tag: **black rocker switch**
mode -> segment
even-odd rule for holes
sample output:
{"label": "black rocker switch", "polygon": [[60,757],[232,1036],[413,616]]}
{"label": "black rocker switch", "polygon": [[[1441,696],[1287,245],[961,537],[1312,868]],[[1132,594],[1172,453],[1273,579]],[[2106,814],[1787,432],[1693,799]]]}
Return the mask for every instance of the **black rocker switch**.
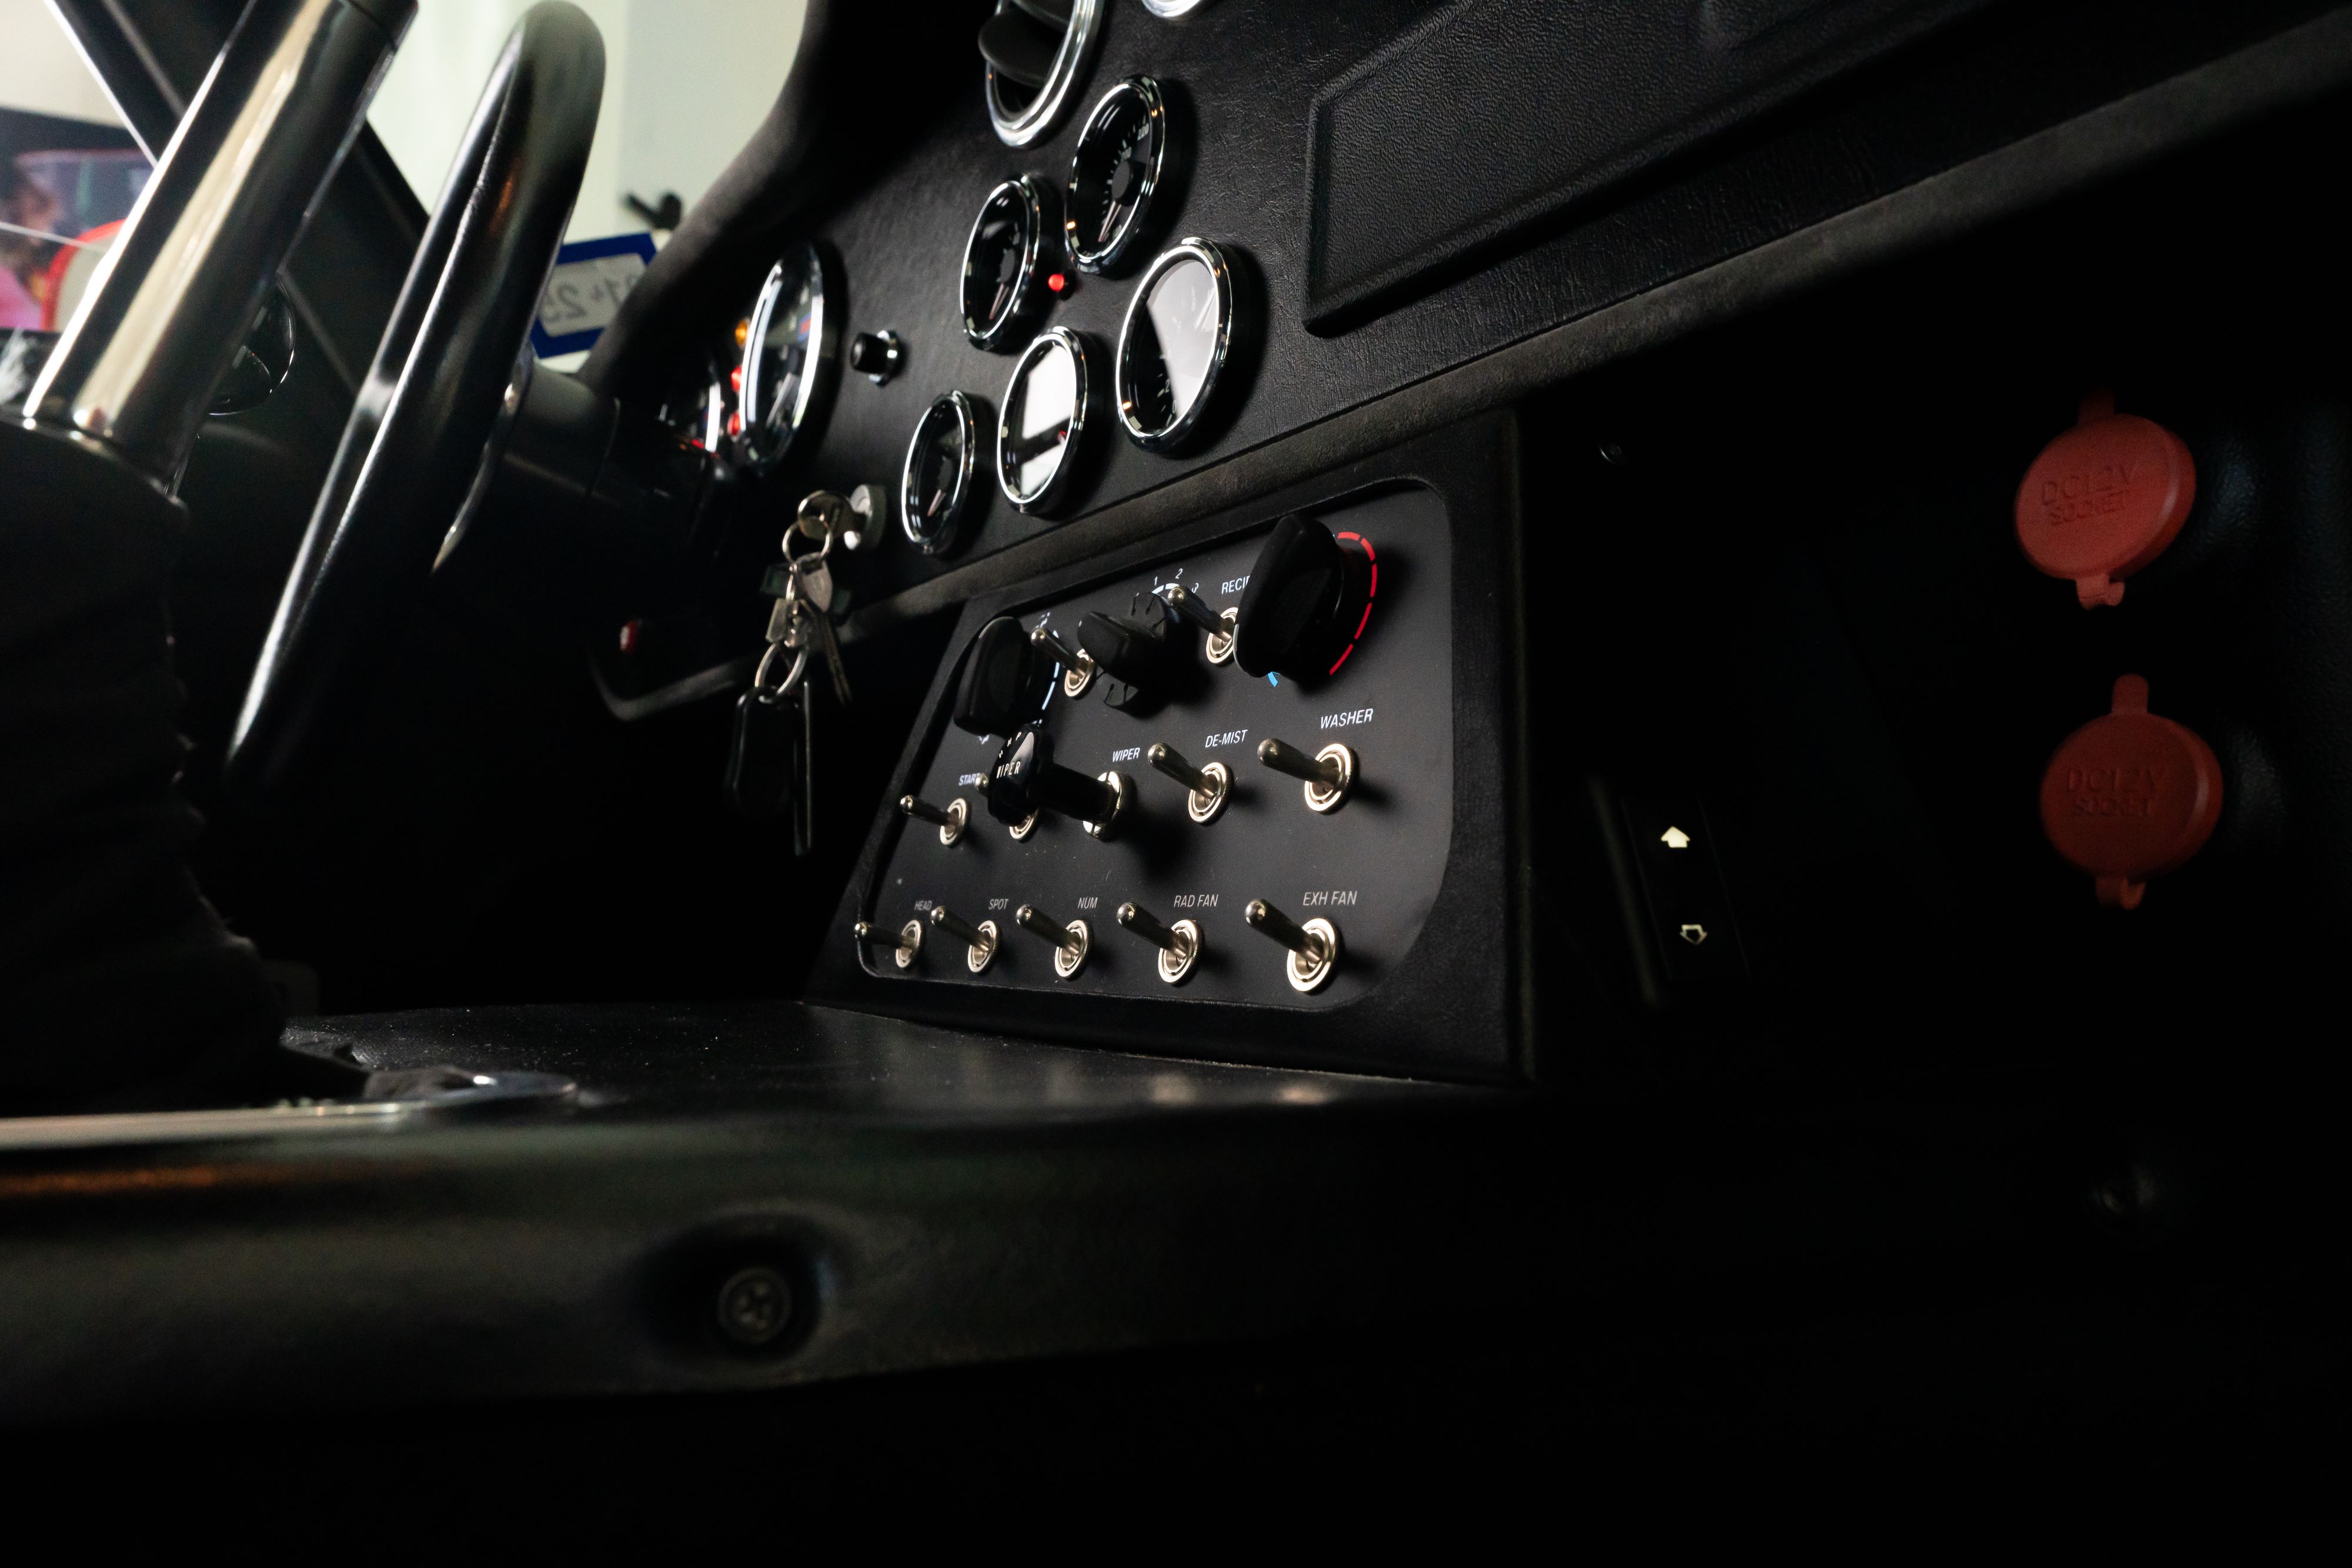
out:
{"label": "black rocker switch", "polygon": [[1115,616],[1097,612],[1087,612],[1078,626],[1078,643],[1108,678],[1105,699],[1109,706],[1136,713],[1153,707],[1193,677],[1197,670],[1192,657],[1192,639],[1181,632],[1177,613],[1155,596],[1138,595],[1130,614]]}
{"label": "black rocker switch", "polygon": [[1026,629],[1011,617],[999,617],[987,622],[974,639],[953,707],[952,721],[958,727],[976,736],[1009,736],[1039,717],[1048,695],[1052,671],[1050,660],[1035,648]]}
{"label": "black rocker switch", "polygon": [[1234,659],[1247,674],[1260,677],[1270,673],[1298,681],[1315,681],[1331,674],[1360,624],[1369,596],[1368,561],[1341,547],[1323,523],[1292,513],[1277,520],[1255,560],[1241,605],[1234,643]]}
{"label": "black rocker switch", "polygon": [[1054,762],[1051,737],[1034,729],[1019,732],[1005,743],[991,772],[986,791],[991,816],[1018,830],[1044,810],[1077,819],[1094,837],[1108,839],[1115,834],[1133,789],[1126,776],[1114,772],[1096,779]]}

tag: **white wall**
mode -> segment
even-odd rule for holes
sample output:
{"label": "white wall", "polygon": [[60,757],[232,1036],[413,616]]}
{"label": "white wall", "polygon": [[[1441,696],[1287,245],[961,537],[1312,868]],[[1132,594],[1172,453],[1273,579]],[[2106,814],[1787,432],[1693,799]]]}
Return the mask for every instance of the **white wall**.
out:
{"label": "white wall", "polygon": [[122,123],[120,115],[81,58],[67,32],[43,0],[0,0],[0,107],[115,125]]}
{"label": "white wall", "polygon": [[[646,225],[621,204],[623,193],[633,190],[650,202],[672,189],[691,204],[756,128],[779,92],[799,38],[804,0],[575,0],[599,27],[606,48],[606,76],[598,131],[569,232],[576,239],[641,229]],[[371,122],[420,198],[429,206],[438,193],[479,92],[506,37],[531,0],[419,0],[418,13],[371,110]]]}

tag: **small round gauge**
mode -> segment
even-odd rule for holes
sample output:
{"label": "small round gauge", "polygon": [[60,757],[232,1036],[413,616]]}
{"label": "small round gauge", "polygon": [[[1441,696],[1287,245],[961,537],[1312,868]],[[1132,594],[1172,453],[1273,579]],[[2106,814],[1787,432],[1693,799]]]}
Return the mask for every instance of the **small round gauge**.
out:
{"label": "small round gauge", "polygon": [[1114,365],[1114,391],[1121,421],[1132,441],[1150,451],[1177,446],[1200,423],[1230,352],[1234,328],[1234,286],[1232,267],[1219,249],[1205,240],[1186,237],[1158,256],[1145,271],[1127,308]]}
{"label": "small round gauge", "polygon": [[707,356],[681,374],[657,412],[663,423],[688,441],[710,453],[723,453],[736,406],[732,369],[723,369],[716,356]]}
{"label": "small round gauge", "polygon": [[1084,433],[1089,400],[1088,360],[1083,340],[1068,329],[1051,328],[1033,341],[1017,360],[1003,399],[997,444],[997,480],[1005,497],[1025,513],[1045,510],[1066,487],[1077,464],[1076,453]]}
{"label": "small round gauge", "polygon": [[960,303],[964,330],[973,346],[992,350],[1012,347],[1025,328],[1044,308],[1049,236],[1056,231],[1049,222],[1049,207],[1055,204],[1051,187],[1027,175],[998,184],[985,201],[968,239],[960,285]]}
{"label": "small round gauge", "polygon": [[1151,203],[1163,180],[1168,152],[1168,115],[1160,90],[1150,78],[1138,76],[1117,84],[1097,104],[1080,131],[1066,188],[1065,245],[1077,267],[1090,273],[1107,271],[1133,249],[1150,223]]}
{"label": "small round gauge", "polygon": [[973,400],[961,391],[947,392],[933,402],[919,423],[908,448],[902,470],[899,497],[902,527],[908,539],[926,554],[939,554],[951,548],[973,493],[972,480],[980,438]]}
{"label": "small round gauge", "polygon": [[749,318],[740,376],[743,451],[754,468],[770,468],[791,450],[797,436],[821,415],[837,376],[839,320],[829,308],[824,262],[814,246],[795,246],[771,270]]}

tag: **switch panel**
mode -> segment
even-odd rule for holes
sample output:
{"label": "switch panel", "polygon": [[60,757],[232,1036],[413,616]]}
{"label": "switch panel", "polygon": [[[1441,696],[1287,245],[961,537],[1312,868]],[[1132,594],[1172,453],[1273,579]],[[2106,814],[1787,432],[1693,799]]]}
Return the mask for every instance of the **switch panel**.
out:
{"label": "switch panel", "polygon": [[[919,922],[930,934],[908,963],[889,945],[857,944],[860,967],[893,987],[972,988],[1331,1009],[1364,997],[1404,962],[1436,901],[1452,840],[1455,761],[1452,549],[1446,508],[1433,490],[1415,486],[1286,517],[1097,587],[1011,612],[1045,667],[1031,681],[995,684],[1040,693],[1032,719],[1013,737],[932,723],[936,741],[903,787],[929,813],[895,813],[862,920],[882,933]],[[1271,538],[1282,546],[1281,571],[1308,554],[1326,570],[1282,600],[1284,666],[1252,675],[1233,654],[1234,628]],[[999,621],[968,656],[1014,660],[1019,645]],[[971,941],[940,932],[995,932],[984,964]],[[934,830],[960,803],[963,828],[951,835]],[[1346,571],[1329,569],[1324,533]]]}

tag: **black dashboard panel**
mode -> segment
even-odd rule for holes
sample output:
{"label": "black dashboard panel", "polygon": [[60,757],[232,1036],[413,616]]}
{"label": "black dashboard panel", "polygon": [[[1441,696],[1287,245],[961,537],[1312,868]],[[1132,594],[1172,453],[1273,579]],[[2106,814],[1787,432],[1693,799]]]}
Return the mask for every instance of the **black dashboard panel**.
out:
{"label": "black dashboard panel", "polygon": [[[1057,764],[1089,775],[1115,771],[1129,797],[1114,835],[1099,841],[1071,817],[1047,812],[1020,839],[985,812],[989,774],[1006,739],[945,728],[913,791],[934,804],[961,800],[969,819],[951,844],[922,821],[908,822],[884,860],[868,919],[890,931],[941,904],[1002,934],[985,973],[971,973],[963,945],[933,929],[911,966],[868,948],[866,970],[886,980],[1325,1008],[1362,998],[1407,957],[1438,894],[1451,838],[1454,761],[1450,550],[1445,509],[1433,491],[1418,486],[1337,499],[1316,515],[1340,540],[1370,550],[1377,585],[1336,676],[1312,684],[1207,664],[1188,629],[1188,676],[1156,710],[1137,714],[1109,706],[1100,675],[1072,699],[1057,675],[1037,724],[1053,739]],[[1021,614],[1023,623],[1069,629],[1088,611],[1121,614],[1161,582],[1182,581],[1217,612],[1239,602],[1265,536],[1256,530]],[[1344,947],[1328,980],[1302,994],[1284,978],[1285,950],[1243,924],[1250,900],[1262,898],[1297,921],[1328,919]],[[1344,743],[1359,759],[1348,799],[1328,812],[1309,808],[1307,786],[1261,765],[1255,748],[1271,737],[1308,752]],[[1115,913],[1129,900],[1166,925],[1190,921],[1203,939],[1197,961],[1180,983],[1162,980],[1154,946],[1116,925]],[[1058,977],[1050,944],[1013,924],[1022,904],[1087,926],[1087,955],[1074,975]],[[1150,768],[1146,753],[1160,742],[1193,766],[1225,769],[1210,821],[1197,822],[1184,787]]]}
{"label": "black dashboard panel", "polygon": [[[1452,1078],[1502,1080],[1525,1071],[1519,952],[1524,865],[1511,715],[1515,708],[1516,426],[1508,416],[1488,416],[966,608],[888,793],[965,802],[966,828],[951,848],[932,825],[887,808],[878,817],[810,979],[811,992],[855,1007],[1231,1060],[1356,1065]],[[1143,716],[1108,706],[1103,692],[1050,698],[1041,721],[1063,764],[1129,774],[1139,810],[1115,839],[1099,842],[1072,819],[1047,814],[1020,844],[984,807],[985,779],[1002,747],[952,727],[949,716],[975,634],[1001,614],[1060,627],[1086,610],[1129,612],[1138,591],[1179,575],[1219,609],[1238,600],[1271,523],[1294,511],[1371,539],[1381,570],[1361,636],[1327,681],[1279,683],[1197,663],[1197,686]],[[1345,956],[1325,987],[1301,994],[1284,980],[1285,952],[1242,920],[1248,901],[1262,898],[1296,921],[1327,917],[1339,926]],[[1260,766],[1254,747],[1270,736],[1311,751],[1341,738],[1360,757],[1360,787],[1335,812],[1310,811],[1301,784]],[[966,924],[996,923],[999,956],[975,975],[963,945],[934,926],[908,967],[851,937],[857,923],[894,931],[942,903]],[[1201,963],[1181,985],[1161,982],[1149,945],[1112,919],[1129,899],[1165,923],[1191,917],[1205,936]],[[1150,768],[1140,754],[1159,740],[1193,762],[1225,761],[1234,780],[1222,816],[1205,827],[1188,820],[1183,789]],[[1048,942],[1013,925],[1021,904],[1091,927],[1088,962],[1069,980],[1057,979]]]}
{"label": "black dashboard panel", "polygon": [[[1089,103],[1126,76],[1149,74],[1163,88],[1188,176],[1165,206],[1170,236],[1199,235],[1227,247],[1245,287],[1236,361],[1217,425],[1175,456],[1141,452],[1106,425],[1092,471],[1059,518],[1023,516],[990,489],[955,551],[927,559],[894,538],[857,585],[861,606],[1110,505],[1852,208],[2263,37],[2325,8],[2317,0],[2264,0],[2221,9],[2180,0],[1992,6],[1937,31],[1933,47],[1902,47],[1696,150],[1660,159],[1610,190],[1514,233],[1506,247],[1417,277],[1419,294],[1334,337],[1309,332],[1301,314],[1313,238],[1307,171],[1316,97],[1422,21],[1427,8],[1396,0],[1366,0],[1345,6],[1228,0],[1174,23],[1129,4],[1106,7],[1103,44],[1080,101]],[[1074,112],[1055,135],[1025,150],[1004,147],[990,129],[975,57],[969,89],[931,106],[937,119],[855,197],[820,212],[808,226],[842,265],[852,330],[896,329],[905,345],[903,370],[885,386],[846,376],[824,449],[783,476],[789,490],[895,483],[909,434],[930,400],[950,389],[973,394],[992,431],[1012,361],[965,342],[956,294],[961,249],[983,197],[1003,180],[1024,172],[1060,183],[1085,114]],[[1134,280],[1073,272],[1045,321],[1076,330],[1108,356]]]}

